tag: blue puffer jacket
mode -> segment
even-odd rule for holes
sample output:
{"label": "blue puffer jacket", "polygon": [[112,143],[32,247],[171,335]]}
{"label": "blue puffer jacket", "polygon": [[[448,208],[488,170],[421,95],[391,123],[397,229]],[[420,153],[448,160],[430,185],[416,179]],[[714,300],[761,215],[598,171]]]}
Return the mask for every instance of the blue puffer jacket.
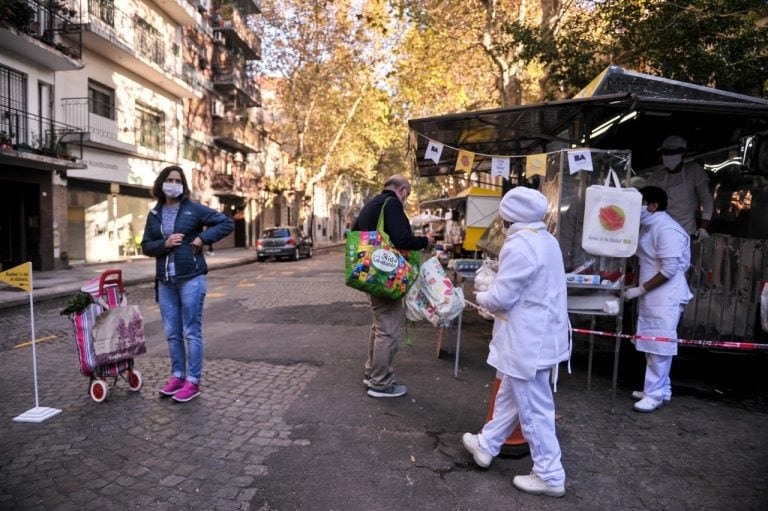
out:
{"label": "blue puffer jacket", "polygon": [[234,228],[234,221],[222,213],[185,198],[180,202],[178,214],[175,221],[174,233],[183,233],[184,239],[182,244],[172,249],[165,248],[165,238],[172,233],[162,233],[162,210],[163,204],[157,203],[147,216],[147,220],[141,245],[144,254],[156,258],[156,279],[161,280],[167,279],[167,272],[168,254],[174,250],[175,272],[177,278],[189,278],[208,273],[208,268],[202,252],[195,254],[191,242],[198,236],[206,246],[222,239],[232,232]]}

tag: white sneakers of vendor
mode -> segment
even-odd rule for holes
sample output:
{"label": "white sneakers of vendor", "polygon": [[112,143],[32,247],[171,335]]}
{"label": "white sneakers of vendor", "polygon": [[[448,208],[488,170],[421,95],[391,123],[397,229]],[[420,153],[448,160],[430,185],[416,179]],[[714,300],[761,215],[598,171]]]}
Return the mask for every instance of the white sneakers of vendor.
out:
{"label": "white sneakers of vendor", "polygon": [[562,497],[566,494],[565,485],[550,486],[538,476],[535,472],[531,471],[530,475],[521,475],[513,477],[513,485],[518,489],[524,492],[536,495],[543,495],[553,497]]}
{"label": "white sneakers of vendor", "polygon": [[664,401],[662,400],[657,400],[648,396],[645,396],[640,400],[635,403],[633,407],[635,411],[646,413],[654,411],[663,405]]}
{"label": "white sneakers of vendor", "polygon": [[471,453],[476,464],[482,468],[486,468],[490,466],[493,456],[482,450],[479,443],[478,435],[474,435],[469,433],[465,433],[462,438],[462,442],[465,448]]}
{"label": "white sneakers of vendor", "polygon": [[[632,398],[636,400],[640,400],[644,398],[646,394],[642,391],[633,391],[632,394]],[[669,403],[671,400],[671,395],[664,395],[663,398],[664,403]]]}

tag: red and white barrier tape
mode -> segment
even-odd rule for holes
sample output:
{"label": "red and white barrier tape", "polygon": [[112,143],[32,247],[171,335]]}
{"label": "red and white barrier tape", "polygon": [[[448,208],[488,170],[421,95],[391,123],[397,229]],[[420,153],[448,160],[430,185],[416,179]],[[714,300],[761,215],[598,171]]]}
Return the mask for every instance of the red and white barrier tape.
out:
{"label": "red and white barrier tape", "polygon": [[[686,345],[711,348],[751,350],[768,350],[768,344],[763,344],[747,342],[727,341],[714,341],[683,339],[638,335],[622,334],[614,332],[592,330],[575,328],[571,328],[571,332],[619,338],[646,340],[662,342],[671,342]],[[482,310],[481,306],[465,300],[465,303],[476,310]],[[496,319],[507,321],[506,317],[494,315]]]}
{"label": "red and white barrier tape", "polygon": [[672,342],[685,345],[714,348],[755,350],[758,349],[768,349],[768,344],[763,344],[747,342],[725,341],[708,341],[702,340],[680,339],[650,336],[623,334],[614,332],[600,331],[575,328],[571,328],[571,332],[578,333],[589,334],[602,336],[656,341],[663,342]]}

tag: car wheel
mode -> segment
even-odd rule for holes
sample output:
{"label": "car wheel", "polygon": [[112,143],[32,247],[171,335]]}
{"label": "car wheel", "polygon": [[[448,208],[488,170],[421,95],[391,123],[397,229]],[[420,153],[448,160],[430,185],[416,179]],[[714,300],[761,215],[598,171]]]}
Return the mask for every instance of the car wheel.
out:
{"label": "car wheel", "polygon": [[292,257],[290,258],[294,261],[298,261],[300,257],[300,252],[299,248],[296,248],[293,253]]}
{"label": "car wheel", "polygon": [[312,258],[313,254],[313,248],[310,246],[308,249],[307,254],[307,258]]}
{"label": "car wheel", "polygon": [[264,262],[266,259],[266,257],[262,256],[257,256],[257,261],[260,262]]}

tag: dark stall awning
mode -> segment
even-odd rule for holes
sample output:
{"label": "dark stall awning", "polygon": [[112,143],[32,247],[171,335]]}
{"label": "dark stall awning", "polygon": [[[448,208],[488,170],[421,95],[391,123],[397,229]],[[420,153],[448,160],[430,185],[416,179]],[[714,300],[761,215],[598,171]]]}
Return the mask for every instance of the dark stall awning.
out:
{"label": "dark stall awning", "polygon": [[[695,154],[736,144],[741,137],[768,130],[768,100],[747,96],[623,70],[612,65],[574,99],[409,120],[411,147],[414,157],[414,169],[420,176],[453,175],[458,148],[476,153],[473,170],[488,171],[491,156],[517,156],[571,147],[590,147],[604,149],[630,149],[633,153],[633,167],[641,169],[658,161],[657,149],[668,134],[678,134],[689,140],[688,153]],[[424,155],[430,139],[444,145],[439,163],[426,159]]]}

